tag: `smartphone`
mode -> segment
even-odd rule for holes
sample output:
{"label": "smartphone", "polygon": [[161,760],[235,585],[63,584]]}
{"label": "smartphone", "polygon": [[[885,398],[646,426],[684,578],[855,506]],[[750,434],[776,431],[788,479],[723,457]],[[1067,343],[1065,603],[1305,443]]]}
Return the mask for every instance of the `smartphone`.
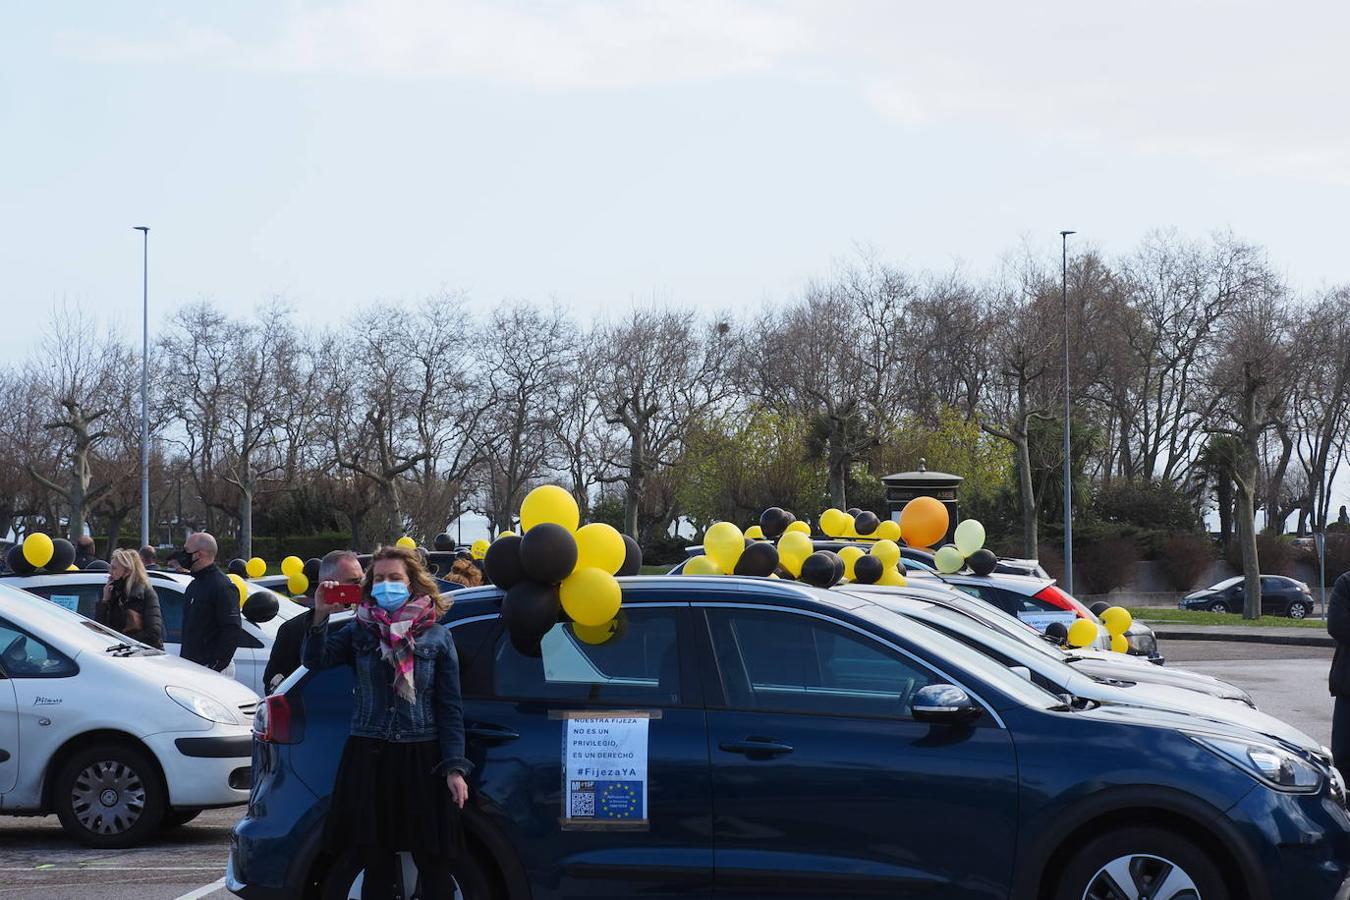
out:
{"label": "smartphone", "polygon": [[356,605],[360,603],[362,596],[362,590],[360,585],[339,584],[325,591],[325,601],[330,604],[347,605]]}

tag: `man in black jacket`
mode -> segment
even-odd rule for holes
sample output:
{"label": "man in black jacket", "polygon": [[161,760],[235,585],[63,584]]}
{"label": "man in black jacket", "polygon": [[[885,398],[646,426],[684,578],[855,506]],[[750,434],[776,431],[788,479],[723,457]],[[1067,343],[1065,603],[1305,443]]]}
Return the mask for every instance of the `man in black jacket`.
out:
{"label": "man in black jacket", "polygon": [[200,532],[190,535],[177,556],[182,567],[190,572],[193,580],[185,592],[180,656],[231,677],[234,673],[233,657],[237,649],[241,630],[241,616],[238,590],[223,571],[216,567],[217,543],[211,534]]}
{"label": "man in black jacket", "polygon": [[1329,675],[1329,690],[1335,701],[1332,729],[1332,750],[1335,763],[1343,777],[1350,776],[1350,572],[1345,572],[1336,581],[1327,604],[1327,630],[1337,643]]}
{"label": "man in black jacket", "polygon": [[[264,688],[270,692],[301,665],[300,659],[304,637],[312,622],[313,608],[283,623],[278,629],[264,674]],[[323,582],[336,582],[349,585],[361,585],[364,574],[358,558],[354,552],[346,550],[335,550],[328,553],[321,560],[316,581],[313,586],[316,594]]]}
{"label": "man in black jacket", "polygon": [[73,563],[77,569],[85,570],[95,559],[95,541],[88,535],[81,535],[76,541],[76,555]]}

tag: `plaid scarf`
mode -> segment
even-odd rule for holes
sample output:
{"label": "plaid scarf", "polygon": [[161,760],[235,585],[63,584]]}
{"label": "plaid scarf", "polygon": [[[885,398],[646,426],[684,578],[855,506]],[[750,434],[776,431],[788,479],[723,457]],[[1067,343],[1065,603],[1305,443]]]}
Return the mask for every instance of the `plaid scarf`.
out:
{"label": "plaid scarf", "polygon": [[373,603],[363,603],[357,608],[356,619],[368,630],[379,636],[381,657],[394,668],[395,677],[393,686],[397,694],[412,705],[415,701],[414,658],[415,637],[421,634],[437,621],[437,608],[430,597],[418,597],[411,599],[392,615]]}

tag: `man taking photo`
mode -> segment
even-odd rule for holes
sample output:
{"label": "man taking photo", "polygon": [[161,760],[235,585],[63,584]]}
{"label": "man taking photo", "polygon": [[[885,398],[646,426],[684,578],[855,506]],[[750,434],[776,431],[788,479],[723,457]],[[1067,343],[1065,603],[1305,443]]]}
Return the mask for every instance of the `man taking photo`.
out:
{"label": "man taking photo", "polygon": [[[264,684],[268,692],[272,691],[293,672],[299,667],[303,640],[313,621],[312,601],[308,597],[296,600],[311,607],[308,611],[285,622],[278,629],[264,674]],[[323,593],[322,583],[335,582],[346,585],[361,585],[363,577],[363,571],[356,553],[348,550],[334,550],[326,554],[321,560],[315,585],[316,593]]]}
{"label": "man taking photo", "polygon": [[189,536],[177,557],[178,563],[192,575],[192,582],[186,590],[182,626],[181,657],[232,677],[234,673],[233,658],[237,648],[242,626],[238,591],[226,574],[215,565],[218,550],[216,540],[208,533],[198,532]]}

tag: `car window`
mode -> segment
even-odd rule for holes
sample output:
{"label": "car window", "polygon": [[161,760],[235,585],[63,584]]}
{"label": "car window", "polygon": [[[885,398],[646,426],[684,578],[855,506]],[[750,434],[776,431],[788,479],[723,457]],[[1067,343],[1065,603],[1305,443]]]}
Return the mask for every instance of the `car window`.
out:
{"label": "car window", "polygon": [[10,678],[63,677],[76,674],[77,670],[74,662],[54,648],[42,641],[6,622],[0,620],[0,671]]}
{"label": "car window", "polygon": [[959,584],[954,586],[963,592],[990,603],[997,608],[1014,615],[1021,613],[1068,612],[1061,607],[1036,597],[989,586],[980,586]]}
{"label": "car window", "polygon": [[96,605],[102,594],[103,584],[58,584],[36,585],[25,589],[30,592],[57,603],[65,608],[90,618],[94,618]]}
{"label": "car window", "polygon": [[633,608],[623,612],[620,627],[602,643],[590,643],[569,624],[559,623],[540,640],[540,656],[522,654],[502,628],[494,644],[488,685],[483,677],[470,678],[474,691],[504,698],[654,705],[676,705],[681,701],[676,608]]}
{"label": "car window", "polygon": [[163,622],[163,639],[165,643],[181,643],[184,600],[184,594],[175,588],[167,585],[156,584],[155,588],[159,600]]}
{"label": "car window", "polygon": [[930,672],[865,636],[830,622],[788,612],[710,608],[705,611],[729,707],[784,712],[908,718],[910,698],[917,689],[934,682]]}
{"label": "car window", "polygon": [[1285,579],[1273,577],[1261,577],[1261,587],[1263,591],[1281,591],[1286,589],[1290,586]]}

